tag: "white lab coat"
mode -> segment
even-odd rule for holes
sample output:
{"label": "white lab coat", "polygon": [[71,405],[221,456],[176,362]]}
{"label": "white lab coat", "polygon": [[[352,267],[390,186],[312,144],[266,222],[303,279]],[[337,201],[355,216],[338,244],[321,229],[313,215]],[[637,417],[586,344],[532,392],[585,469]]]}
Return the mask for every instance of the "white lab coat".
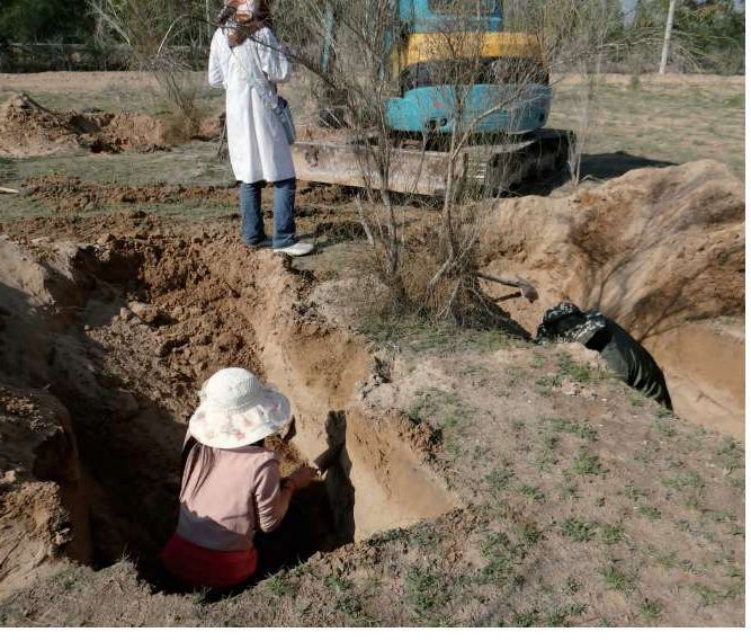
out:
{"label": "white lab coat", "polygon": [[[266,82],[275,84],[287,81],[291,74],[291,66],[270,28],[263,28],[234,49],[230,49],[225,31],[218,29],[214,34],[211,45],[208,75],[209,84],[214,87],[223,87],[226,92],[226,117],[228,146],[231,163],[236,179],[246,183],[254,183],[260,181],[275,182],[295,177],[295,171],[291,151],[283,128],[276,114],[265,106],[255,89],[250,86],[247,79],[248,74],[265,74]],[[272,86],[271,95],[276,99],[276,94]]]}

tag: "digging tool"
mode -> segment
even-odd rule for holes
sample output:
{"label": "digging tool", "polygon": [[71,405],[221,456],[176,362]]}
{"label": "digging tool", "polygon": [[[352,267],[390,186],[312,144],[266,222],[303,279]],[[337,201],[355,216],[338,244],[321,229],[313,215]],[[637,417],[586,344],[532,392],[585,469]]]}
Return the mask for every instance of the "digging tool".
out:
{"label": "digging tool", "polygon": [[503,276],[499,277],[478,273],[476,277],[489,281],[512,287],[519,288],[521,295],[525,297],[528,301],[532,302],[536,301],[539,297],[536,289],[532,283],[516,275],[512,276]]}

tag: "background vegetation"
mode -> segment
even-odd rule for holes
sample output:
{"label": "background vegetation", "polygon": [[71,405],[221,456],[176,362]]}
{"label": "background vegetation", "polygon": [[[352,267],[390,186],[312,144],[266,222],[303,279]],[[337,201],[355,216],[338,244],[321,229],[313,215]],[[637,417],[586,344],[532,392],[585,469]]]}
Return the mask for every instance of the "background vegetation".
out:
{"label": "background vegetation", "polygon": [[[222,0],[103,0],[4,0],[0,9],[0,51],[9,51],[9,43],[31,44],[35,43],[74,44],[103,48],[122,40],[113,37],[112,28],[94,8],[98,5],[109,5],[123,14],[135,11],[149,24],[165,20],[169,23],[180,15],[190,16],[191,29],[180,29],[179,44],[206,46],[211,27],[206,24],[208,18],[212,20]],[[672,69],[677,71],[723,73],[742,73],[744,68],[745,12],[736,10],[734,0],[680,0],[677,8],[673,40]],[[609,61],[638,67],[640,72],[656,71],[669,0],[637,0],[633,10],[624,12],[621,0],[598,0],[598,4],[608,8],[603,13],[609,16],[606,40],[614,45],[611,49]],[[543,0],[506,0],[504,4],[507,17],[511,22],[546,4]],[[275,4],[283,6],[285,14],[298,5],[284,0],[276,0]]]}

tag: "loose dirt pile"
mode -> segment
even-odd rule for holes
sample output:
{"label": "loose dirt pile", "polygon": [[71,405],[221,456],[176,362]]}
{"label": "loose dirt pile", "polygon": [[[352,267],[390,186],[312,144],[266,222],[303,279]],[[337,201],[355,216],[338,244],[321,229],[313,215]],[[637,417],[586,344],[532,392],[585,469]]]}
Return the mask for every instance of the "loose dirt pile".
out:
{"label": "loose dirt pile", "polygon": [[93,110],[87,113],[48,110],[28,96],[20,94],[0,105],[0,155],[15,158],[21,158],[71,152],[84,148],[96,153],[116,153],[125,151],[148,152],[168,149],[173,142],[173,133],[165,121],[145,114],[125,113],[112,114]]}
{"label": "loose dirt pile", "polygon": [[0,600],[52,572],[55,562],[63,553],[82,562],[89,561],[89,534],[87,506],[83,491],[76,443],[67,411],[52,395],[0,385],[0,525]]}
{"label": "loose dirt pile", "polygon": [[[584,309],[597,308],[617,321],[651,349],[667,373],[671,391],[677,391],[677,411],[687,417],[743,435],[743,337],[745,246],[743,185],[725,165],[707,160],[669,168],[636,170],[594,189],[583,189],[566,198],[529,197],[504,201],[491,213],[482,241],[482,260],[489,272],[519,272],[537,284],[541,299],[536,303],[504,304],[513,317],[533,333],[546,308],[566,298]],[[676,357],[671,347],[676,341],[692,344],[697,358],[689,361]],[[706,320],[719,320],[741,331],[726,332]],[[714,359],[719,353],[708,345],[726,345],[722,360]],[[720,392],[730,379],[730,391]]]}

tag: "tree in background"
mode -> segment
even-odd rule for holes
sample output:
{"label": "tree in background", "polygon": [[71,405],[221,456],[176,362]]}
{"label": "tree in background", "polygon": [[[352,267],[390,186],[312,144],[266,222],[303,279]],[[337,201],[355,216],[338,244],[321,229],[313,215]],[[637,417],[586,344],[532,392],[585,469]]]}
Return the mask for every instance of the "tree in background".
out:
{"label": "tree in background", "polygon": [[[733,0],[679,0],[675,15],[671,60],[674,66],[687,71],[702,71],[720,73],[739,73],[743,71],[745,52],[745,13],[737,11]],[[638,0],[634,13],[634,18],[629,29],[631,40],[647,49],[658,47],[662,42],[670,0]],[[659,62],[659,52],[650,52],[650,57]]]}
{"label": "tree in background", "polygon": [[8,41],[25,43],[40,42],[81,42],[87,40],[94,22],[88,14],[86,0],[3,0],[0,10],[0,38]]}

